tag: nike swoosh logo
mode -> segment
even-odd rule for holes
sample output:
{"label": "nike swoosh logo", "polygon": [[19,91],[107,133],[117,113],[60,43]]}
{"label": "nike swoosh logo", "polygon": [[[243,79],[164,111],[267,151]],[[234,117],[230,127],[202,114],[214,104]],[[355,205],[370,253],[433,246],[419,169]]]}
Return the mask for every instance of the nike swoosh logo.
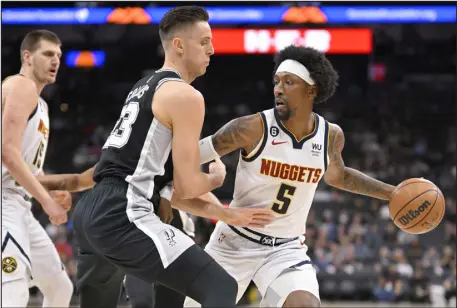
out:
{"label": "nike swoosh logo", "polygon": [[286,143],[289,141],[283,141],[275,142],[275,140],[273,140],[272,143],[272,145],[277,145]]}

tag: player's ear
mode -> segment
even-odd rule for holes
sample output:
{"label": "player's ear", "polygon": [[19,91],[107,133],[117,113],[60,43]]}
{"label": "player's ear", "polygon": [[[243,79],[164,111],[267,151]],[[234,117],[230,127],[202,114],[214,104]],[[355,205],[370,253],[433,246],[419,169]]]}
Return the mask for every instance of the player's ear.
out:
{"label": "player's ear", "polygon": [[23,51],[21,56],[22,56],[23,63],[28,64],[26,65],[31,65],[32,63],[31,56],[31,52],[29,50],[25,50]]}
{"label": "player's ear", "polygon": [[318,94],[317,87],[313,85],[314,86],[309,86],[308,89],[308,96],[311,98],[309,99],[314,99]]}
{"label": "player's ear", "polygon": [[178,37],[174,37],[172,40],[172,44],[174,49],[180,54],[183,54],[184,50],[183,42],[182,38]]}

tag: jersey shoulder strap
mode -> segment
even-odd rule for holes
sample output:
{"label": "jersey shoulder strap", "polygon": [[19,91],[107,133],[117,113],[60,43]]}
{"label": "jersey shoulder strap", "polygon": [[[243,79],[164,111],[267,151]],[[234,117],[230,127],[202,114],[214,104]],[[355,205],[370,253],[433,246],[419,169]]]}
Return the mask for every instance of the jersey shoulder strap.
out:
{"label": "jersey shoulder strap", "polygon": [[153,87],[153,91],[155,91],[163,84],[168,81],[175,81],[184,82],[181,78],[178,72],[175,71],[170,69],[163,69],[159,70],[156,70],[154,74],[147,79],[147,84]]}

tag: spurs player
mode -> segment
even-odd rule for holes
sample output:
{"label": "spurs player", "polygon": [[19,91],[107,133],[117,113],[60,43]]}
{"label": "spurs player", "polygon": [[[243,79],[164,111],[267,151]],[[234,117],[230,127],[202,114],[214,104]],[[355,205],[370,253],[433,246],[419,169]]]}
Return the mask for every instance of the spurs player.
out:
{"label": "spurs player", "polygon": [[44,86],[55,81],[61,54],[59,38],[53,32],[38,29],[27,34],[21,43],[21,55],[22,65],[20,74],[8,77],[2,84],[2,257],[2,307],[26,307],[29,296],[29,286],[36,285],[44,295],[43,307],[68,307],[73,291],[73,286],[62,265],[58,254],[51,240],[37,220],[32,216],[30,199],[33,197],[39,201],[53,223],[58,224],[65,223],[67,219],[66,210],[56,203],[51,196],[34,176],[41,174],[46,152],[49,134],[49,125],[48,108],[44,100],[39,97]]}
{"label": "spurs player", "polygon": [[[389,199],[394,187],[371,178],[353,169],[345,167],[341,154],[344,143],[344,136],[340,127],[327,122],[324,118],[313,112],[313,105],[328,100],[337,88],[338,76],[331,64],[323,54],[311,48],[289,46],[280,52],[276,59],[274,82],[275,108],[257,114],[235,119],[224,126],[215,134],[200,141],[200,150],[202,163],[241,148],[241,154],[237,170],[234,195],[231,207],[271,208],[279,216],[270,224],[261,228],[239,228],[219,221],[205,250],[238,282],[238,301],[243,294],[252,279],[263,296],[262,305],[273,307],[320,307],[318,282],[302,236],[305,231],[306,221],[318,183],[323,177],[327,184],[344,190],[385,200]],[[197,304],[187,297],[185,307],[192,307]]]}
{"label": "spurs player", "polygon": [[[154,180],[154,184],[160,191],[160,203],[155,211],[163,223],[168,223],[192,237],[195,236],[194,224],[186,212],[199,216],[222,221],[234,226],[251,227],[266,225],[274,218],[266,214],[271,211],[241,208],[233,209],[223,207],[221,203],[211,192],[194,199],[184,200],[177,199],[173,192],[172,184],[173,166],[171,156],[164,165],[165,172],[163,176],[157,176]],[[130,305],[134,308],[161,307],[183,307],[185,296],[165,286],[158,284],[152,285],[132,275],[126,275],[124,282]],[[95,166],[79,174],[59,174],[39,176],[38,179],[43,186],[51,190],[63,190],[75,192],[91,189],[95,184],[93,178]]]}

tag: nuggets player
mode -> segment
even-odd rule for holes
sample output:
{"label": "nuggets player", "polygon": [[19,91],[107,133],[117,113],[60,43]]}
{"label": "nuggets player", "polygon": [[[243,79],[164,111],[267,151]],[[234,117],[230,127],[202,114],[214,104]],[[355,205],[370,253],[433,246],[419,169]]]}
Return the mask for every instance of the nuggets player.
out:
{"label": "nuggets player", "polygon": [[[219,221],[205,250],[238,282],[238,302],[252,279],[263,296],[262,305],[273,307],[320,307],[318,282],[304,243],[299,238],[305,231],[306,221],[318,183],[323,177],[327,184],[351,192],[385,200],[389,199],[394,187],[371,178],[353,169],[345,167],[341,154],[344,144],[344,135],[340,127],[327,121],[313,111],[313,105],[324,102],[332,96],[337,86],[338,76],[331,64],[322,53],[311,48],[288,46],[277,55],[274,79],[275,108],[257,114],[234,119],[223,127],[215,134],[200,141],[200,148],[202,163],[241,148],[241,154],[237,170],[233,200],[230,207],[271,208],[279,216],[270,224],[261,228],[239,228]],[[187,297],[185,307],[196,306],[194,302]]]}
{"label": "nuggets player", "polygon": [[49,126],[48,107],[44,100],[39,96],[45,85],[55,82],[61,54],[59,38],[53,32],[38,29],[27,34],[21,43],[21,55],[22,65],[20,74],[8,77],[2,84],[2,247],[2,307],[27,307],[30,286],[37,286],[44,295],[43,307],[68,307],[73,291],[73,286],[62,265],[58,254],[50,238],[31,212],[31,196],[40,202],[44,210],[54,224],[66,223],[66,210],[56,203],[51,196],[34,176],[41,174],[46,152],[49,134]]}

